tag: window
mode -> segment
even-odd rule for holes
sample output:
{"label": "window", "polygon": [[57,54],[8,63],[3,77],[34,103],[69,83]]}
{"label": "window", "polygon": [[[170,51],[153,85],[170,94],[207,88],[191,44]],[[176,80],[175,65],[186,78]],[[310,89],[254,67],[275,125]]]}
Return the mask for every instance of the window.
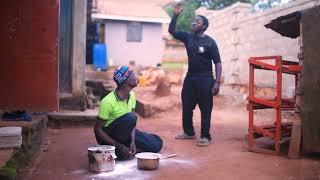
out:
{"label": "window", "polygon": [[127,42],[141,42],[142,40],[142,23],[138,22],[129,22],[127,25]]}

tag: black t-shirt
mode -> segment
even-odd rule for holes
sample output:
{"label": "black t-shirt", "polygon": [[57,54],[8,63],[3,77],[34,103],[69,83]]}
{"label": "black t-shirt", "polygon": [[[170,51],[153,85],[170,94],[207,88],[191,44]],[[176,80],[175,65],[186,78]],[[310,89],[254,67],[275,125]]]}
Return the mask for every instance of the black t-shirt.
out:
{"label": "black t-shirt", "polygon": [[212,75],[212,61],[213,61],[215,65],[217,63],[221,63],[221,61],[219,51],[216,42],[210,37],[206,35],[204,37],[200,37],[196,36],[192,33],[190,33],[178,31],[173,33],[173,37],[183,42],[186,48],[188,56],[188,72],[189,74],[202,73],[211,73]]}

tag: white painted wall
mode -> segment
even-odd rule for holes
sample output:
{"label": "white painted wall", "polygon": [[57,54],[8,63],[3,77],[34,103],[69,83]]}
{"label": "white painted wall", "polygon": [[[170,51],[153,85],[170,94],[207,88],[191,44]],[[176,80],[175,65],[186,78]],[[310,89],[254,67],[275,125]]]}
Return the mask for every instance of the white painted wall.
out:
{"label": "white painted wall", "polygon": [[142,23],[142,42],[127,42],[127,21],[117,21],[105,20],[105,40],[107,47],[108,59],[112,59],[115,65],[128,65],[130,61],[135,61],[136,65],[150,66],[154,66],[158,63],[162,61],[163,51],[162,28],[162,24],[156,23]]}

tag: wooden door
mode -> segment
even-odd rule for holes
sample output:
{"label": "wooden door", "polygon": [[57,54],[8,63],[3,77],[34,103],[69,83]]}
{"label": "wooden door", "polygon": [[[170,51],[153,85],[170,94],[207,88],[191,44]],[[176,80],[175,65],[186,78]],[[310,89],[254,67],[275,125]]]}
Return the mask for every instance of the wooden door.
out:
{"label": "wooden door", "polygon": [[0,109],[17,110],[23,110],[48,111],[58,110],[58,48],[59,12],[59,0],[20,0],[16,1],[2,1],[0,8],[0,23],[1,21],[0,35]]}

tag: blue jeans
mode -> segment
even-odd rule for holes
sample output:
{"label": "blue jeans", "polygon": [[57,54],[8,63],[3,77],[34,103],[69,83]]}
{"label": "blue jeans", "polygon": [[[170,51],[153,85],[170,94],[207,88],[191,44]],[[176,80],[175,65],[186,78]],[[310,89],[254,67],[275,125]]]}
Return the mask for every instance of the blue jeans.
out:
{"label": "blue jeans", "polygon": [[[118,142],[125,145],[125,146],[129,147],[131,142],[131,133],[132,131],[136,126],[137,117],[134,112],[132,112],[124,115],[116,119],[108,126],[103,129],[105,133],[106,133],[112,138]],[[158,152],[161,150],[163,142],[161,138],[157,135],[144,132],[140,131],[141,130],[136,129],[135,134],[135,143],[137,150],[137,151],[144,152]],[[103,141],[104,140],[95,134],[96,139],[99,145],[108,145],[107,143]],[[121,155],[116,150],[116,155],[120,158],[118,159],[122,159]]]}
{"label": "blue jeans", "polygon": [[193,111],[198,103],[201,113],[201,138],[207,138],[211,140],[210,132],[211,120],[211,114],[213,106],[213,97],[212,90],[215,80],[213,79],[211,74],[191,74],[193,75],[188,74],[185,79],[183,84],[182,95],[181,93],[182,101],[182,119],[183,129],[186,134],[191,135],[195,134],[193,123]]}

